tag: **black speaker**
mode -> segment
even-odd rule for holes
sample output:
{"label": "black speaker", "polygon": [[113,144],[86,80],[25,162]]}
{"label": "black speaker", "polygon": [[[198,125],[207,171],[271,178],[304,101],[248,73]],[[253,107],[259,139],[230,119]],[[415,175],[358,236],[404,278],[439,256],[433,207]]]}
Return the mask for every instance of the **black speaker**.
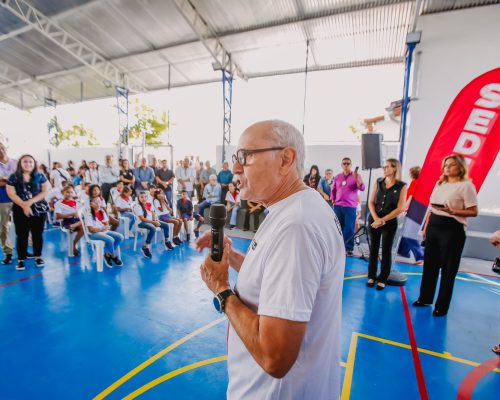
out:
{"label": "black speaker", "polygon": [[369,133],[365,134],[362,134],[362,144],[361,148],[362,156],[362,170],[371,169],[376,169],[382,167],[382,163],[381,144],[383,139],[383,135],[379,133]]}

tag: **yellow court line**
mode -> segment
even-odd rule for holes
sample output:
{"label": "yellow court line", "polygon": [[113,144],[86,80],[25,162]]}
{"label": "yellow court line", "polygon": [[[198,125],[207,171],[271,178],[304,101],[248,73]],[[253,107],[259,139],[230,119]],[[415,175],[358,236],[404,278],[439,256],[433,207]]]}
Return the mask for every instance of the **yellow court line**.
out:
{"label": "yellow court line", "polygon": [[197,368],[208,365],[227,360],[227,355],[217,357],[200,361],[177,369],[159,377],[136,390],[123,398],[123,400],[132,400],[136,398],[145,392],[162,383],[174,377]]}
{"label": "yellow court line", "polygon": [[120,386],[141,371],[166,354],[178,347],[192,338],[196,336],[218,324],[228,319],[224,317],[219,319],[215,320],[208,324],[196,330],[177,341],[142,363],[97,395],[93,400],[99,400],[103,399]]}
{"label": "yellow court line", "polygon": [[353,375],[355,358],[357,346],[358,338],[358,333],[353,332],[351,336],[351,340],[349,350],[343,385],[342,387],[341,400],[348,400],[350,397],[351,388]]}
{"label": "yellow court line", "polygon": [[[349,400],[351,391],[354,367],[358,337],[361,337],[370,340],[403,348],[411,350],[411,346],[407,344],[357,332],[353,332],[351,338],[346,369],[344,377],[344,380],[342,389],[341,400]],[[440,358],[476,367],[482,364],[477,362],[453,356],[451,353],[447,352],[440,353],[426,349],[420,348],[416,348],[419,352]],[[500,368],[496,368],[491,371],[500,373]]]}
{"label": "yellow court line", "polygon": [[[448,360],[457,362],[476,367],[480,365],[480,363],[462,358],[456,357],[449,352],[445,352],[441,353],[426,349],[422,348],[416,348],[419,352],[441,358]],[[410,345],[374,336],[361,333],[358,333],[358,336],[371,340],[403,348],[407,349],[411,349]],[[500,372],[500,368],[497,368],[492,371]]]}

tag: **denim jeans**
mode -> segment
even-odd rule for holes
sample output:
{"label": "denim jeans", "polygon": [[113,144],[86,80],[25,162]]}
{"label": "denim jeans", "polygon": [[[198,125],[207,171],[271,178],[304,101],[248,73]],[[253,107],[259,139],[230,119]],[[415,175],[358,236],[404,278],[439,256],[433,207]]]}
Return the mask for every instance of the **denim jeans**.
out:
{"label": "denim jeans", "polygon": [[334,205],[334,211],[338,219],[342,229],[342,232],[346,250],[353,250],[354,246],[354,232],[356,217],[356,207],[347,207]]}
{"label": "denim jeans", "polygon": [[88,236],[92,240],[100,240],[105,242],[105,253],[110,253],[108,254],[116,255],[116,250],[119,246],[121,242],[124,238],[122,234],[114,231],[109,231],[105,232],[92,233]]}
{"label": "denim jeans", "polygon": [[203,217],[204,217],[204,213],[205,209],[210,207],[213,203],[214,204],[218,202],[210,203],[209,201],[205,200],[199,204],[198,209],[198,214],[199,214]]}
{"label": "denim jeans", "polygon": [[[150,244],[154,236],[156,230],[156,226],[151,223],[141,222],[138,226],[139,228],[148,230],[148,233],[146,239],[146,245]],[[169,227],[167,223],[162,221],[157,221],[160,223],[160,227],[163,231],[165,238],[165,240],[168,240],[169,234]]]}
{"label": "denim jeans", "polygon": [[240,207],[238,205],[231,210],[230,225],[232,225],[236,226],[237,224],[237,218],[238,212]]}
{"label": "denim jeans", "polygon": [[129,218],[129,230],[133,230],[132,229],[135,223],[135,215],[131,212],[127,211],[125,212],[120,212],[120,214],[121,216]]}

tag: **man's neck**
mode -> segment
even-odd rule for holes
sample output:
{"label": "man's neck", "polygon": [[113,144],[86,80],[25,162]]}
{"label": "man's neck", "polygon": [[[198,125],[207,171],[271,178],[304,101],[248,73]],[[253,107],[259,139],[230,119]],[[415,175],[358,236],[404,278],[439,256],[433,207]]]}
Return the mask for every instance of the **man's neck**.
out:
{"label": "man's neck", "polygon": [[291,181],[289,180],[283,180],[277,191],[275,193],[269,200],[263,202],[266,208],[294,194],[300,191],[304,190],[308,188],[298,176],[296,179]]}
{"label": "man's neck", "polygon": [[347,171],[343,171],[343,173],[346,177],[347,176],[352,172],[349,170]]}

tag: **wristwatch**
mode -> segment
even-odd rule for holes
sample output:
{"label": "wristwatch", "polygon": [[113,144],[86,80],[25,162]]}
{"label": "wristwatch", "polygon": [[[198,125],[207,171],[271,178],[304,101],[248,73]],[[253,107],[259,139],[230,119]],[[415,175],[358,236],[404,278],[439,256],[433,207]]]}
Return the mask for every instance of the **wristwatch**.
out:
{"label": "wristwatch", "polygon": [[235,292],[231,289],[229,288],[215,295],[213,300],[214,306],[219,313],[224,313],[225,309],[225,305],[226,299],[232,295],[235,295]]}

